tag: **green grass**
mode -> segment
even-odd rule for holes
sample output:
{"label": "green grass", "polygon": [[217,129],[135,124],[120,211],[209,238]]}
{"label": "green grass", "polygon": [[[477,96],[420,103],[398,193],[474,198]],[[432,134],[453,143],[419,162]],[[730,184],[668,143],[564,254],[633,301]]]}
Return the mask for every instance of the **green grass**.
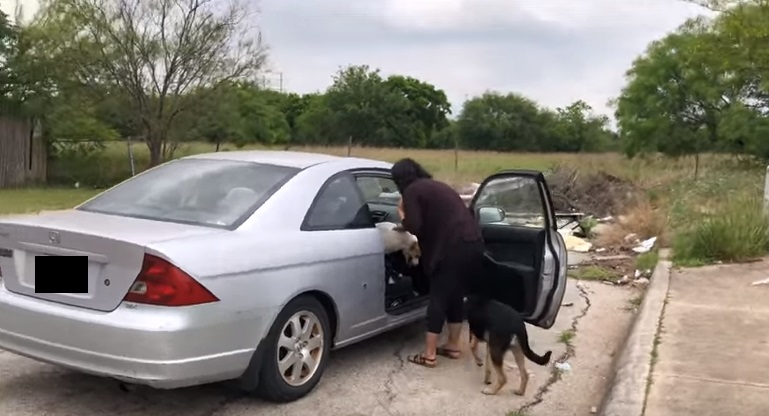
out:
{"label": "green grass", "polygon": [[593,230],[598,223],[598,220],[592,217],[588,217],[578,222],[579,226],[586,236],[592,236]]}
{"label": "green grass", "polygon": [[558,339],[559,341],[560,342],[568,345],[574,337],[576,335],[575,331],[571,329],[568,329],[561,332]]}
{"label": "green grass", "polygon": [[[643,184],[655,185],[662,180],[687,176],[693,169],[693,161],[688,159],[672,159],[659,156],[652,156],[630,160],[617,153],[509,153],[485,151],[459,151],[458,164],[455,169],[453,150],[402,149],[390,148],[352,147],[351,156],[370,158],[393,162],[407,156],[418,160],[435,176],[450,183],[465,184],[469,181],[478,181],[499,170],[513,168],[547,170],[559,164],[578,167],[581,172],[594,172],[599,170]],[[49,167],[49,182],[70,185],[79,181],[83,185],[107,186],[130,176],[130,164],[127,144],[120,142],[105,143],[104,149],[96,153],[85,153],[70,149],[55,159]],[[213,144],[201,142],[186,142],[179,146],[173,157],[210,152],[216,150]],[[135,143],[132,147],[136,167],[139,172],[147,167],[149,160],[148,148],[143,143]],[[307,147],[293,147],[289,150],[315,152],[347,156],[346,146],[311,146]],[[702,171],[706,173],[708,166],[717,164],[724,156],[705,155],[702,159]],[[223,144],[220,151],[240,150],[231,144]],[[245,146],[242,150],[265,149],[270,147],[255,145]],[[282,150],[283,146],[270,149]]]}
{"label": "green grass", "polygon": [[640,295],[634,297],[629,300],[629,305],[625,309],[628,311],[635,311],[639,308],[642,303],[644,298],[644,294],[638,294]]}
{"label": "green grass", "polygon": [[99,191],[92,189],[40,188],[26,188],[24,189],[0,189],[0,215],[13,214],[31,213],[43,210],[50,210],[70,208],[86,200],[96,194]]}
{"label": "green grass", "polygon": [[695,266],[712,263],[717,261],[730,262],[738,262],[754,259],[762,256],[769,252],[769,217],[763,211],[762,202],[759,197],[747,196],[730,198],[723,204],[718,206],[710,213],[701,216],[698,221],[692,223],[677,234],[673,242],[673,260],[675,264],[682,266]]}
{"label": "green grass", "polygon": [[613,280],[617,278],[616,274],[605,268],[595,265],[587,265],[589,266],[580,267],[574,270],[569,270],[568,276],[578,280],[589,280],[596,281]]}
{"label": "green grass", "polygon": [[641,254],[636,258],[636,269],[644,271],[647,270],[653,270],[656,266],[659,260],[659,256],[658,251],[654,250],[649,252]]}

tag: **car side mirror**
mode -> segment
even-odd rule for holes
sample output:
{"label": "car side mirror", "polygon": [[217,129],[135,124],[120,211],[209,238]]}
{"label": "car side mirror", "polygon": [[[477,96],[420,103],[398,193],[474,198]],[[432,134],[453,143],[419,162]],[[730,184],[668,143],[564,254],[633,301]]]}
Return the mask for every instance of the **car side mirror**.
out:
{"label": "car side mirror", "polygon": [[496,207],[487,207],[479,207],[476,212],[476,216],[481,224],[486,224],[499,222],[503,222],[505,218],[505,212],[503,209]]}

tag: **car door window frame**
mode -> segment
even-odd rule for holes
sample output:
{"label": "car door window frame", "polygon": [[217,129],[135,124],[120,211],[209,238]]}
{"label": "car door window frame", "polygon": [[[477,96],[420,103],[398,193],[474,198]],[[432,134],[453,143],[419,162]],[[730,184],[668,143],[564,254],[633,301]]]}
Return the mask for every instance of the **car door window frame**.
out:
{"label": "car door window frame", "polygon": [[484,179],[484,180],[478,188],[471,201],[470,208],[475,216],[477,208],[476,205],[484,187],[489,183],[496,179],[510,176],[527,177],[532,179],[537,185],[538,192],[542,209],[542,214],[544,218],[544,229],[549,230],[557,230],[555,215],[551,205],[551,199],[548,190],[544,181],[544,176],[541,172],[526,170],[505,170],[493,174]]}
{"label": "car door window frame", "polygon": [[546,216],[551,223],[551,227],[547,227],[548,231],[545,241],[553,255],[555,265],[554,276],[554,286],[548,295],[540,316],[532,317],[538,321],[543,320],[551,308],[557,289],[558,280],[560,276],[562,269],[567,267],[568,263],[568,257],[565,259],[567,264],[561,265],[561,260],[559,257],[559,251],[550,232],[558,233],[557,223],[556,219],[554,206],[552,204],[552,197],[543,174],[539,173],[537,180],[539,183],[541,197],[545,203],[545,209],[549,211]]}
{"label": "car door window frame", "polygon": [[[371,217],[367,203],[357,183],[353,172],[349,171],[343,171],[335,174],[328,178],[321,186],[314,197],[305,215],[300,228],[301,231],[318,231],[347,230],[375,228],[375,225]],[[356,195],[362,203],[362,208],[365,206],[367,222],[366,224],[354,224],[351,226],[327,225],[329,226],[317,225],[311,225],[309,221],[321,198],[331,184],[344,176],[350,181]]]}

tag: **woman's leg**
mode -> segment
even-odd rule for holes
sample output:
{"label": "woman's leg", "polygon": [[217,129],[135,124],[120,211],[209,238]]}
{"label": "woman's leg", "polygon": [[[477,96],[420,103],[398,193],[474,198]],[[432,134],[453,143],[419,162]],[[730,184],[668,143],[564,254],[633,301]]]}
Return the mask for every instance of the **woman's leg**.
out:
{"label": "woman's leg", "polygon": [[464,306],[463,295],[459,290],[448,299],[446,313],[446,319],[448,330],[448,339],[446,344],[438,349],[438,354],[451,358],[456,359],[460,358],[461,354],[461,337],[464,319]]}
{"label": "woman's leg", "polygon": [[438,348],[437,344],[446,319],[448,297],[446,295],[444,282],[438,282],[439,284],[433,285],[431,281],[431,289],[430,298],[427,310],[427,330],[425,338],[425,348],[423,353],[408,357],[411,362],[429,367],[435,367]]}
{"label": "woman's leg", "polygon": [[459,358],[461,354],[461,335],[465,316],[464,297],[467,290],[467,283],[475,279],[482,278],[483,256],[483,247],[482,242],[469,242],[461,244],[450,253],[453,265],[449,276],[454,284],[451,295],[448,299],[446,307],[446,318],[449,334],[447,343],[437,350],[438,355],[446,356],[450,358]]}

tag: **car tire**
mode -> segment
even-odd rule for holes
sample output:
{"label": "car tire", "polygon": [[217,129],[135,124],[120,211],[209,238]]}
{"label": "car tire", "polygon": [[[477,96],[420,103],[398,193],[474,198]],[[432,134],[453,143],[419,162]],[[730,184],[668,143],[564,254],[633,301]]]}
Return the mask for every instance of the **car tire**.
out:
{"label": "car tire", "polygon": [[291,402],[303,397],[312,391],[321,379],[329,354],[332,338],[328,315],[320,302],[312,296],[301,296],[288,303],[278,315],[265,340],[267,343],[260,372],[259,383],[256,393],[260,397],[271,402],[282,403]]}

